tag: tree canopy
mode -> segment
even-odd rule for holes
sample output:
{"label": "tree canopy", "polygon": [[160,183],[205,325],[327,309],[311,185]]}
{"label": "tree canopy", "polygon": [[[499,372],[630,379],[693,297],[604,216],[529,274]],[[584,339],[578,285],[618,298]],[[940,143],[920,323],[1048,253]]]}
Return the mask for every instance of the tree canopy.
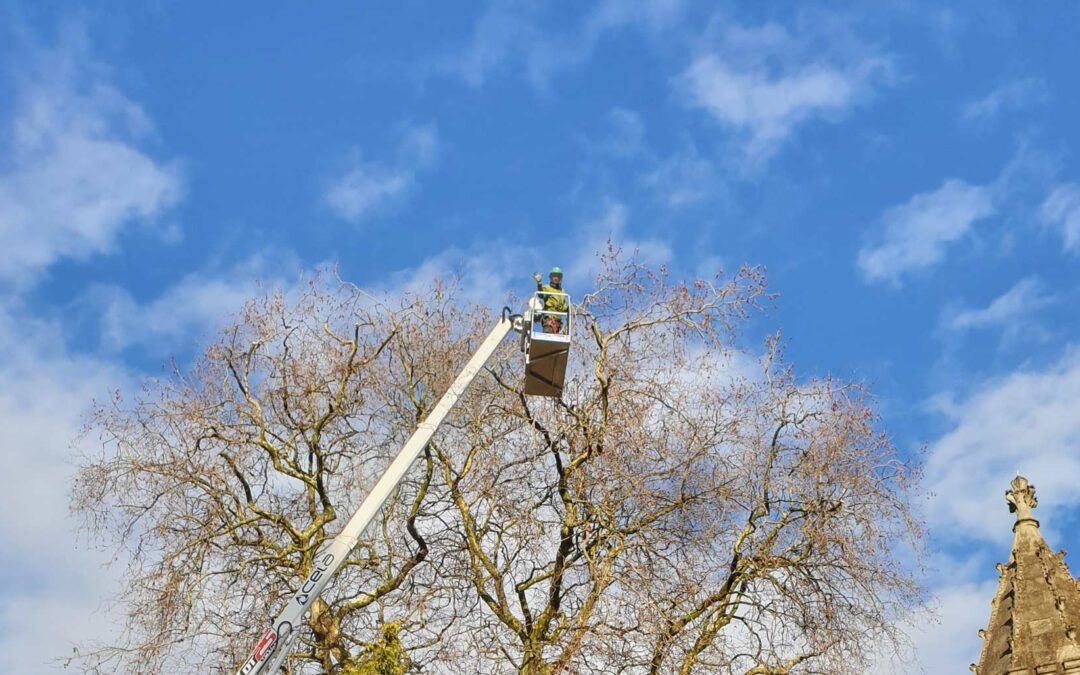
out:
{"label": "tree canopy", "polygon": [[[764,675],[864,672],[871,654],[902,639],[895,620],[922,597],[902,552],[922,537],[909,503],[918,479],[917,468],[900,457],[881,427],[872,400],[861,383],[800,377],[783,359],[779,337],[768,338],[760,350],[738,349],[738,331],[767,295],[762,271],[744,268],[729,278],[684,281],[610,250],[588,293],[574,299],[575,331],[566,388],[561,400],[522,396],[522,356],[510,341],[478,377],[313,609],[286,671],[346,675],[377,673],[649,673]],[[104,440],[99,454],[84,458],[74,486],[73,506],[100,541],[128,553],[122,607],[129,623],[115,644],[97,645],[77,661],[87,673],[232,672],[400,447],[497,320],[496,311],[463,301],[454,281],[436,281],[422,292],[380,297],[321,276],[298,293],[257,297],[191,365],[95,408],[88,428]]]}

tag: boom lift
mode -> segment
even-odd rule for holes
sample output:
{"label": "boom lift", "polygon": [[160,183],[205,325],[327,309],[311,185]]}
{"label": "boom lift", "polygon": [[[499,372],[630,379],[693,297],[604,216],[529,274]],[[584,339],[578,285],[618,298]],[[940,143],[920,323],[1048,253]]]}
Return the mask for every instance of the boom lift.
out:
{"label": "boom lift", "polygon": [[[570,342],[571,313],[568,295],[565,312],[544,311],[543,292],[538,292],[531,299],[525,316],[511,315],[508,307],[499,322],[476,351],[425,420],[421,422],[357,510],[327,548],[317,555],[311,572],[262,636],[247,660],[241,666],[235,675],[275,675],[287,657],[313,602],[321,594],[376,515],[472,381],[490,359],[505,336],[513,329],[522,334],[521,348],[525,353],[525,395],[561,397]],[[537,330],[537,323],[546,316],[555,316],[561,329],[556,334]]]}
{"label": "boom lift", "polygon": [[[569,298],[568,294],[538,291],[529,302],[529,310],[526,317],[532,329],[523,332],[526,371],[525,375],[524,394],[529,395],[560,397],[563,387],[570,343],[572,312],[546,311],[544,300],[551,296],[560,296],[566,299],[566,307],[569,308]],[[536,331],[534,326],[546,318],[555,319],[554,326],[558,326],[558,330],[550,332]]]}

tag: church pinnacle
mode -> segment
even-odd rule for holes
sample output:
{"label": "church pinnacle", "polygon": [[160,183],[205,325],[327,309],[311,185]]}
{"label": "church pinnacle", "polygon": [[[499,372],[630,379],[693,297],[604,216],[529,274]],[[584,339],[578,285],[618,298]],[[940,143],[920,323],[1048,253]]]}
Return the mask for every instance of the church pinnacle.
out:
{"label": "church pinnacle", "polygon": [[1035,487],[1029,484],[1026,478],[1018,475],[1011,482],[1011,489],[1005,492],[1010,512],[1016,513],[1017,520],[1014,530],[1022,523],[1031,522],[1038,528],[1038,521],[1032,517],[1032,510],[1039,504],[1035,495]]}
{"label": "church pinnacle", "polygon": [[1013,548],[1007,564],[998,566],[1000,578],[997,592],[992,602],[988,629],[978,632],[983,641],[979,664],[970,666],[975,675],[1080,675],[1080,643],[1077,639],[1080,626],[1080,588],[1064,563],[1065,551],[1055,554],[1049,548],[1032,513],[1038,504],[1034,487],[1023,476],[1016,476],[1005,494],[1011,512],[1016,513]]}

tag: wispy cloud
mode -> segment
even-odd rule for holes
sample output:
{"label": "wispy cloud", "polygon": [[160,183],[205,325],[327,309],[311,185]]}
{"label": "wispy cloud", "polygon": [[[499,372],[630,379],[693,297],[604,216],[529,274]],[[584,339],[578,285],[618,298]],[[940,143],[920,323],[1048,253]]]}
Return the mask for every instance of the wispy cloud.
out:
{"label": "wispy cloud", "polygon": [[95,286],[83,295],[80,304],[94,313],[98,319],[102,347],[108,351],[122,350],[135,345],[153,349],[155,354],[163,354],[180,347],[190,345],[195,338],[208,338],[251,299],[276,289],[289,289],[300,277],[300,264],[289,256],[257,253],[224,270],[203,269],[189,274],[155,298],[140,301],[125,289],[115,286]]}
{"label": "wispy cloud", "polygon": [[448,248],[422,261],[418,265],[387,276],[385,282],[374,289],[393,295],[426,291],[434,277],[457,280],[461,285],[461,298],[494,306],[505,301],[509,291],[531,293],[534,288],[530,273],[558,265],[566,271],[565,279],[568,291],[576,297],[589,290],[602,266],[598,253],[605,251],[609,241],[628,255],[634,253],[640,260],[652,264],[666,264],[674,258],[670,245],[661,238],[636,236],[629,231],[630,210],[621,202],[609,201],[592,217],[569,229],[567,236],[552,238],[542,245],[510,239],[486,240],[467,248]]}
{"label": "wispy cloud", "polygon": [[1044,224],[1057,230],[1062,237],[1064,249],[1069,252],[1080,255],[1080,184],[1074,183],[1067,183],[1055,187],[1042,204],[1040,212]]}
{"label": "wispy cloud", "polygon": [[632,189],[637,190],[644,186],[657,203],[669,209],[680,209],[728,195],[727,183],[717,160],[702,153],[696,143],[688,136],[682,136],[677,147],[668,154],[660,153],[649,143],[644,122],[636,112],[625,108],[614,108],[609,113],[610,130],[607,136],[590,147],[592,152],[585,164],[585,171],[596,170],[606,179],[606,170],[610,162],[623,162],[634,179]]}
{"label": "wispy cloud", "polygon": [[471,42],[465,49],[440,63],[440,69],[458,77],[468,85],[476,87],[482,86],[490,76],[501,72],[519,62],[535,85],[545,82],[551,70],[573,58],[578,57],[554,49],[536,24],[541,8],[541,4],[529,2],[498,1],[490,4],[475,25]]}
{"label": "wispy cloud", "polygon": [[[0,450],[5,462],[0,482],[5,508],[0,510],[0,536],[7,544],[0,554],[0,568],[9,576],[16,574],[19,582],[0,587],[0,646],[13,673],[62,672],[61,659],[71,655],[73,646],[117,639],[123,619],[109,598],[117,598],[126,557],[122,552],[100,550],[98,544],[74,535],[78,526],[66,507],[77,456],[96,454],[101,439],[80,436],[85,414],[93,400],[109,401],[118,389],[134,391],[141,376],[110,355],[79,355],[64,339],[72,330],[70,315],[61,321],[36,318],[13,300],[0,298],[0,429]],[[258,274],[282,274],[289,261],[256,257],[218,274],[205,270],[188,276],[153,300],[141,302],[117,287],[98,287],[82,297],[79,304],[101,315],[102,337],[106,351],[136,344],[151,346],[158,355],[217,329],[228,316],[267,287],[259,288],[252,279]]]}
{"label": "wispy cloud", "polygon": [[1003,83],[985,96],[965,102],[961,109],[961,120],[967,122],[991,122],[1002,113],[1043,104],[1049,100],[1049,90],[1045,82],[1038,78],[1029,77],[1011,80]]}
{"label": "wispy cloud", "polygon": [[638,113],[626,108],[617,107],[608,112],[608,119],[611,125],[611,132],[605,140],[600,143],[599,149],[605,153],[622,158],[633,157],[642,153],[651,154],[646,141],[646,129],[643,121]]}
{"label": "wispy cloud", "polygon": [[0,422],[0,452],[4,459],[4,470],[0,474],[0,490],[5,508],[0,509],[0,535],[5,543],[0,562],[5,575],[18,581],[0,587],[0,645],[11,672],[38,673],[62,670],[56,659],[70,655],[73,645],[104,638],[115,626],[115,615],[104,601],[117,593],[117,577],[122,571],[122,554],[117,568],[105,569],[111,552],[101,552],[74,535],[76,524],[69,516],[66,500],[73,474],[72,453],[91,452],[95,439],[85,439],[72,448],[82,426],[82,416],[93,399],[107,400],[116,387],[131,385],[130,374],[119,364],[71,354],[63,341],[67,327],[59,322],[43,321],[0,303]]}
{"label": "wispy cloud", "polygon": [[[997,585],[996,581],[988,580],[980,583],[975,580],[993,570],[992,562],[976,559],[981,566],[951,564],[950,569],[939,570],[937,575],[941,583],[933,585],[928,602],[915,608],[900,620],[910,642],[917,648],[917,661],[913,661],[910,654],[898,660],[890,654],[880,655],[870,672],[880,675],[935,675],[941,673],[962,673],[978,656],[981,645],[976,632],[987,625],[990,611],[990,603]],[[1008,516],[1003,507],[998,510],[998,516]],[[1008,518],[1002,517],[1003,525]]]}
{"label": "wispy cloud", "polygon": [[958,180],[948,180],[933,192],[916,194],[905,203],[889,208],[882,216],[876,242],[861,249],[858,254],[857,265],[864,278],[873,282],[883,281],[898,284],[905,274],[934,266],[945,258],[947,247],[967,235],[975,222],[993,215],[995,211],[992,188],[974,185]]}
{"label": "wispy cloud", "polygon": [[927,483],[935,497],[931,509],[931,525],[962,533],[966,539],[1006,544],[1012,532],[1002,522],[1001,490],[1019,470],[1036,484],[1049,514],[1080,506],[1080,496],[1074,488],[1080,478],[1080,418],[1075,411],[1080,408],[1080,350],[1072,346],[1059,360],[1045,368],[1024,369],[984,382],[958,400],[945,392],[934,398],[936,408],[948,419],[948,431],[930,445],[926,465]]}
{"label": "wispy cloud", "polygon": [[629,209],[621,202],[608,202],[598,216],[582,225],[576,240],[572,242],[572,249],[578,254],[566,265],[569,279],[577,279],[577,283],[587,286],[592,283],[603,267],[597,253],[605,250],[608,242],[628,254],[634,253],[640,261],[656,265],[667,263],[673,257],[670,245],[664,240],[652,237],[638,238],[627,232],[628,227]]}
{"label": "wispy cloud", "polygon": [[[996,238],[999,250],[1004,254],[1013,246],[1018,229],[980,225],[980,221],[992,218],[998,223],[1029,222],[1045,192],[1045,186],[1054,180],[1059,166],[1054,156],[1021,137],[1012,157],[1005,163],[994,179],[983,184],[972,184],[960,179],[947,179],[936,190],[915,194],[905,202],[886,209],[878,220],[869,228],[865,243],[858,252],[856,264],[864,279],[870,282],[886,282],[898,287],[905,276],[940,265],[961,241],[985,243],[987,234]],[[1080,239],[1080,218],[1072,221],[1070,217],[1080,203],[1080,192],[1066,185],[1046,199],[1042,209],[1043,220],[1049,225],[1061,225],[1067,234],[1071,223],[1077,223],[1077,235]]]}
{"label": "wispy cloud", "polygon": [[833,53],[821,47],[816,36],[794,35],[778,24],[766,24],[757,28],[734,27],[724,30],[717,46],[699,54],[675,82],[688,106],[704,109],[724,128],[735,134],[750,164],[759,164],[774,155],[799,127],[813,120],[836,120],[857,105],[868,100],[877,86],[888,79],[892,71],[890,58],[871,49],[860,49]]}
{"label": "wispy cloud", "polygon": [[176,225],[162,220],[183,195],[183,179],[177,162],[155,159],[147,148],[155,146],[154,126],[141,107],[111,84],[106,65],[96,62],[78,25],[61,29],[59,47],[37,46],[28,32],[12,52],[14,97],[0,126],[2,165],[0,172],[0,288],[0,345],[0,452],[6,465],[0,481],[5,507],[0,514],[0,536],[6,543],[0,567],[18,582],[0,587],[0,642],[9,670],[34,674],[62,668],[55,660],[70,654],[73,643],[97,640],[115,627],[114,615],[102,598],[115,597],[117,571],[103,569],[113,554],[101,552],[76,539],[65,501],[72,477],[72,453],[90,449],[91,439],[76,442],[90,400],[108,398],[118,385],[131,383],[131,374],[122,364],[74,353],[64,341],[72,326],[38,318],[24,306],[26,293],[58,260],[83,259],[115,251],[124,232],[141,225],[163,239],[174,236]]}
{"label": "wispy cloud", "polygon": [[1034,313],[1052,303],[1053,299],[1047,292],[1042,283],[1035,277],[1028,277],[1018,282],[1005,293],[991,301],[989,305],[980,309],[970,309],[959,311],[952,315],[947,325],[954,330],[977,329],[991,327],[1004,327],[1008,333],[1014,331]]}
{"label": "wispy cloud", "polygon": [[593,5],[573,29],[561,33],[548,30],[543,27],[546,3],[518,0],[493,0],[476,23],[468,45],[441,59],[435,66],[436,71],[453,76],[473,87],[483,86],[493,77],[506,73],[520,73],[538,90],[546,90],[552,77],[558,72],[583,65],[589,60],[600,38],[607,32],[630,27],[652,32],[674,25],[681,18],[684,8],[684,0],[604,0]]}
{"label": "wispy cloud", "polygon": [[643,175],[642,183],[653,191],[660,202],[671,208],[681,208],[699,203],[718,193],[724,192],[724,184],[713,161],[700,155],[695,145],[688,143],[670,156],[657,159],[655,166]]}
{"label": "wispy cloud", "polygon": [[[935,556],[931,566],[933,599],[912,618],[909,635],[918,650],[923,673],[956,672],[977,659],[980,645],[974,631],[987,625],[995,584],[992,563],[1007,560],[1014,519],[1009,513],[1003,494],[1017,472],[1026,476],[1038,487],[1044,531],[1051,545],[1062,540],[1054,525],[1080,504],[1074,485],[1080,476],[1080,462],[1074,450],[1080,443],[1080,419],[1073,413],[1080,405],[1080,351],[1074,345],[1048,366],[1023,368],[976,384],[962,394],[944,390],[931,399],[931,408],[944,418],[944,431],[928,445],[925,466],[925,483],[931,496],[924,507],[931,534],[940,537],[948,551]],[[999,325],[1011,312],[1000,310],[979,315],[977,325]],[[874,671],[892,674],[921,672],[910,665],[884,664]],[[929,625],[925,620],[935,613],[937,620]]]}
{"label": "wispy cloud", "polygon": [[391,205],[398,204],[416,187],[418,174],[432,167],[439,155],[439,143],[437,130],[431,125],[409,127],[398,146],[394,158],[387,161],[364,161],[358,150],[350,168],[342,175],[334,179],[323,194],[324,203],[340,218],[357,223]]}
{"label": "wispy cloud", "polygon": [[110,84],[77,35],[71,36],[67,46],[53,50],[38,50],[28,60],[18,81],[13,117],[9,123],[7,158],[0,177],[0,280],[22,285],[30,283],[55,262],[64,258],[80,259],[113,251],[121,231],[135,223],[160,224],[161,218],[182,196],[182,179],[177,163],[157,161],[141,148],[151,135],[152,126],[142,109]]}

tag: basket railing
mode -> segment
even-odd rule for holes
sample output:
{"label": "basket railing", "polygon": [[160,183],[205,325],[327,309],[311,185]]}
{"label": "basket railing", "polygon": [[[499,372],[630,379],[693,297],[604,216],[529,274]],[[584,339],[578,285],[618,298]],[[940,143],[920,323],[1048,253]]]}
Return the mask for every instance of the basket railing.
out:
{"label": "basket railing", "polygon": [[[529,304],[532,308],[533,332],[540,335],[558,335],[569,336],[571,327],[572,315],[570,311],[570,297],[566,292],[536,291],[533,296],[534,300]],[[547,310],[548,299],[555,297],[564,298],[562,303],[566,310]],[[541,330],[536,330],[538,325]]]}

